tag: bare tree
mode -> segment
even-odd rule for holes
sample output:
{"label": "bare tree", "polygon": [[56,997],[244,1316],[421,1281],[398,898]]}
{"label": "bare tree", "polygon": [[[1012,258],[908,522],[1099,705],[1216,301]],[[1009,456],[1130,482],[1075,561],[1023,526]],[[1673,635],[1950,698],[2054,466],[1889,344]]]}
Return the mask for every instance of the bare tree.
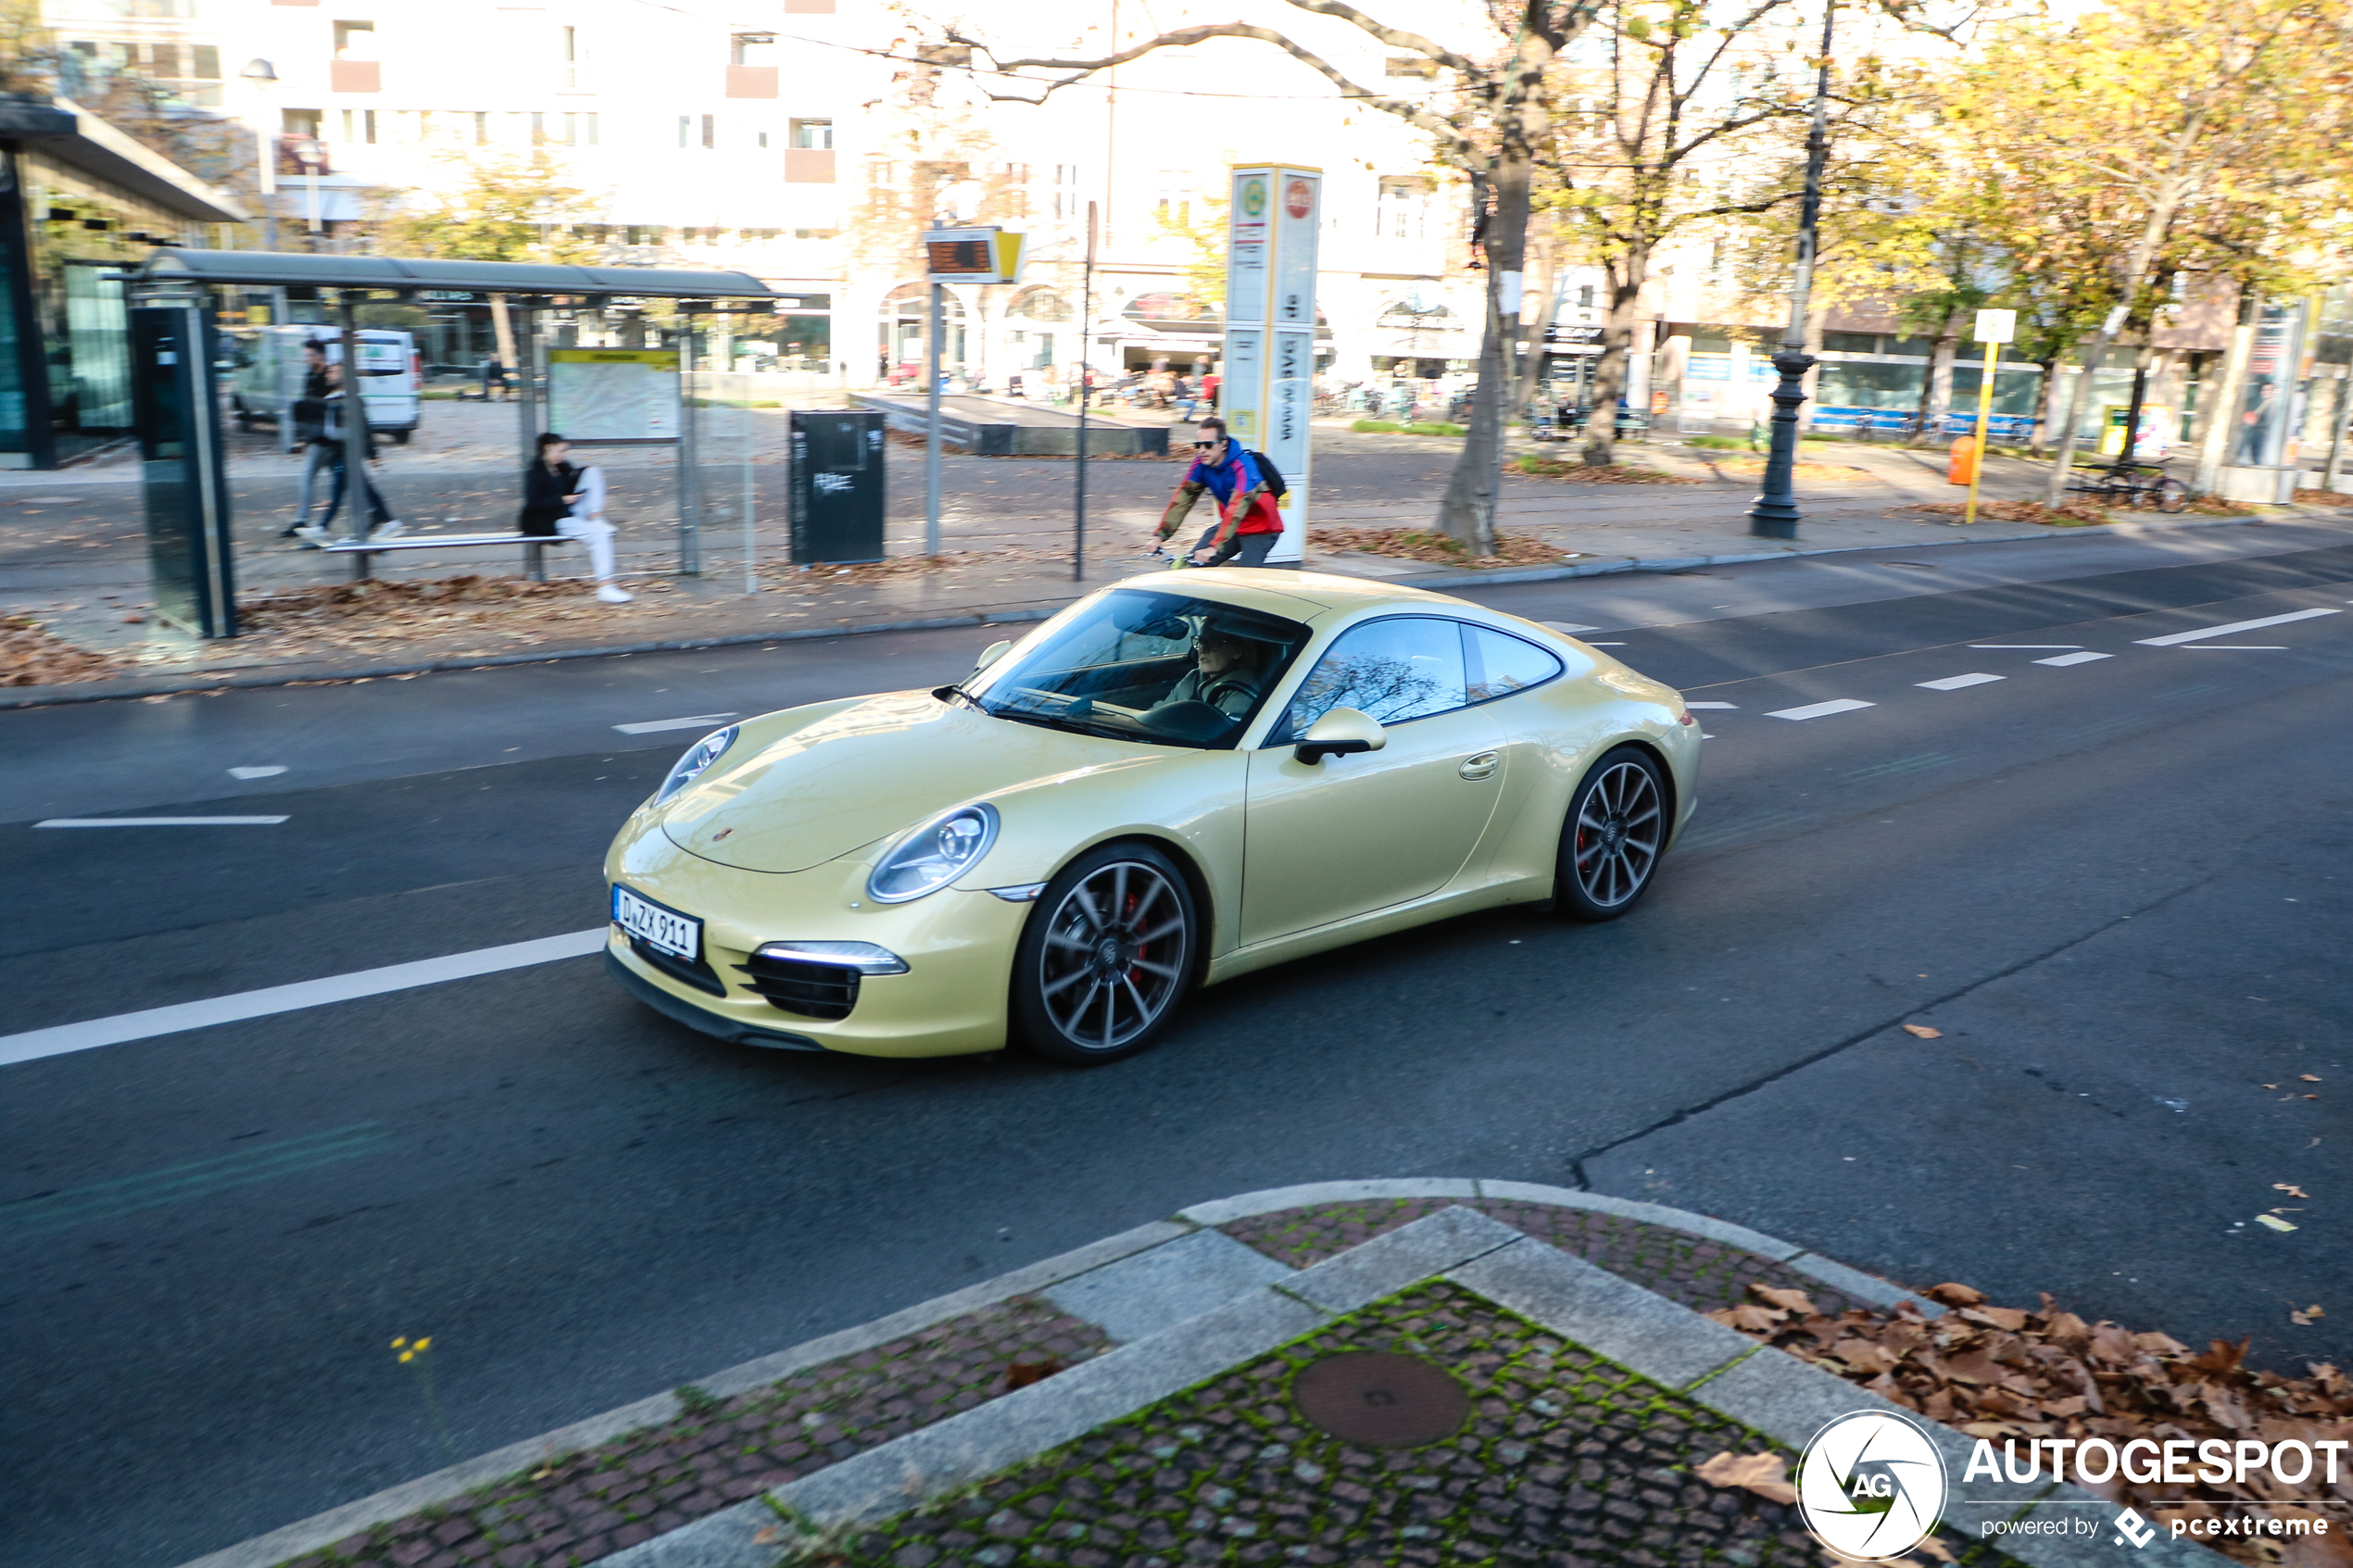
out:
{"label": "bare tree", "polygon": [[1217,39],[1251,39],[1280,49],[1323,76],[1346,97],[1398,118],[1430,135],[1437,162],[1468,180],[1487,277],[1486,306],[1468,435],[1441,504],[1437,526],[1478,556],[1491,556],[1506,424],[1511,350],[1519,334],[1521,280],[1537,153],[1553,132],[1546,77],[1555,58],[1593,20],[1592,0],[1488,0],[1491,40],[1484,49],[1453,50],[1422,33],[1385,24],[1343,0],[1283,0],[1299,10],[1344,21],[1389,50],[1426,61],[1456,89],[1451,112],[1365,87],[1312,49],[1275,29],[1239,21],[1179,29],[1097,58],[1005,57],[982,40],[950,30],[950,40],[988,52],[999,72],[1051,71],[1060,75],[1016,79],[1041,91],[988,92],[997,101],[1037,102],[1057,89],[1159,50],[1187,47]]}

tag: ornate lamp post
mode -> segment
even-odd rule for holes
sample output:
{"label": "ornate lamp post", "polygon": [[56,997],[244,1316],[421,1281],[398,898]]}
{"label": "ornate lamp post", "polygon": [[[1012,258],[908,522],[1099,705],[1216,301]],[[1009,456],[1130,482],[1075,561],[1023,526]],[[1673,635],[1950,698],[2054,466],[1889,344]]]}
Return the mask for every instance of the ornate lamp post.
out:
{"label": "ornate lamp post", "polygon": [[1821,55],[1809,135],[1789,323],[1782,345],[1771,360],[1780,379],[1770,395],[1775,406],[1763,490],[1749,511],[1752,536],[1794,540],[1801,516],[1793,491],[1793,469],[1798,445],[1798,408],[1806,398],[1802,379],[1817,361],[1805,349],[1827,143],[1827,115],[1835,0],[1825,0]]}

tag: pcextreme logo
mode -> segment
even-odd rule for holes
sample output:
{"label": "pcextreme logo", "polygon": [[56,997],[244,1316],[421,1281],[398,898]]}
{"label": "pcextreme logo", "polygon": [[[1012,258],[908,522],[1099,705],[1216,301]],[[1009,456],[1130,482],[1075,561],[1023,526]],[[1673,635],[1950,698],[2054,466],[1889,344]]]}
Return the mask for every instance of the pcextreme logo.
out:
{"label": "pcextreme logo", "polygon": [[1806,1526],[1818,1540],[1843,1558],[1869,1562],[1903,1557],[1935,1529],[1947,1499],[1948,1483],[1943,1460],[1922,1426],[1894,1412],[1861,1410],[1834,1418],[1814,1436],[1801,1456],[1795,1478],[1798,1506]]}

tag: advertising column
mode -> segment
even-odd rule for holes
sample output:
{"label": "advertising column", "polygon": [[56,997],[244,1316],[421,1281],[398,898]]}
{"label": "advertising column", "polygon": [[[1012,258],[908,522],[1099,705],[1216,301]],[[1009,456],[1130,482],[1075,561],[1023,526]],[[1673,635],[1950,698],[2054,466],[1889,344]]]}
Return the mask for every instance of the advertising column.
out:
{"label": "advertising column", "polygon": [[1234,439],[1267,457],[1289,487],[1279,506],[1286,529],[1268,557],[1270,565],[1301,561],[1310,514],[1311,424],[1316,311],[1317,241],[1320,225],[1320,170],[1296,166],[1251,164],[1232,169],[1225,347],[1220,408]]}

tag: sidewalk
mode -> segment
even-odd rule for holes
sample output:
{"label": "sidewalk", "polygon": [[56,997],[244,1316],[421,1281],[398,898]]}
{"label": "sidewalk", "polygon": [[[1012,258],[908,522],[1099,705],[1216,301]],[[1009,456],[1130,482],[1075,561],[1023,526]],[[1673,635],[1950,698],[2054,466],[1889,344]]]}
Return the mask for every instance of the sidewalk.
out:
{"label": "sidewalk", "polygon": [[[1680,1210],[1515,1182],[1416,1179],[1319,1184],[1213,1202],[883,1320],[748,1364],[209,1555],[185,1568],[771,1568],[783,1562],[897,1568],[1291,1563],[1813,1567],[1829,1560],[1792,1508],[1785,1463],[1828,1419],[1861,1408],[1924,1413],[1950,1479],[1941,1538],[1918,1549],[1951,1563],[2116,1568],[2108,1537],[2123,1501],[2155,1518],[2160,1533],[2133,1559],[2152,1568],[2222,1567],[2168,1526],[2254,1499],[2230,1484],[2124,1488],[1961,1479],[1978,1437],[2208,1436],[2259,1421],[2267,1436],[2342,1420],[2349,1396],[2332,1368],[2294,1382],[2057,1311],[1997,1309],[1963,1286],[1936,1286],[1927,1299],[1787,1243]],[[2261,1500],[2346,1529],[2353,1486],[2311,1482]]]}
{"label": "sidewalk", "polygon": [[[354,591],[345,561],[291,548],[274,536],[292,502],[296,462],[269,452],[266,433],[240,461],[241,601],[246,635],[208,645],[157,622],[149,611],[138,490],[128,471],[14,476],[0,483],[0,707],[304,680],[356,679],[483,664],[937,626],[1033,622],[1098,586],[1160,570],[1139,553],[1175,479],[1174,464],[1118,460],[1091,466],[1086,576],[1072,580],[1069,461],[1046,458],[952,458],[940,557],[924,558],[922,522],[900,464],[883,562],[850,568],[791,569],[780,524],[754,527],[756,592],[746,592],[739,513],[712,495],[701,577],[675,576],[675,521],[663,511],[661,463],[637,454],[616,471],[620,552],[635,604],[604,607],[579,577],[530,585],[506,551],[420,551],[383,559],[378,582]],[[1788,555],[2048,536],[2088,530],[1947,518],[1912,508],[1955,496],[1935,455],[1831,443],[1807,454],[1800,541],[1753,539],[1744,517],[1756,480],[1725,455],[1663,443],[1622,447],[1626,462],[1664,472],[1674,483],[1594,483],[1508,475],[1498,524],[1550,565],[1457,568],[1311,543],[1324,530],[1428,529],[1459,442],[1356,433],[1321,431],[1308,569],[1428,587],[1691,566]],[[477,531],[508,499],[492,462],[509,409],[467,408],[462,427],[423,433],[386,488],[420,535]],[[2042,483],[2042,466],[1997,459],[1987,467],[1987,497],[2028,496]],[[781,516],[780,479],[773,463],[758,470],[757,517]],[[2121,530],[2206,526],[2235,520],[2133,514]],[[551,571],[578,571],[576,552],[556,551]],[[2344,515],[2299,507],[2271,515]]]}

